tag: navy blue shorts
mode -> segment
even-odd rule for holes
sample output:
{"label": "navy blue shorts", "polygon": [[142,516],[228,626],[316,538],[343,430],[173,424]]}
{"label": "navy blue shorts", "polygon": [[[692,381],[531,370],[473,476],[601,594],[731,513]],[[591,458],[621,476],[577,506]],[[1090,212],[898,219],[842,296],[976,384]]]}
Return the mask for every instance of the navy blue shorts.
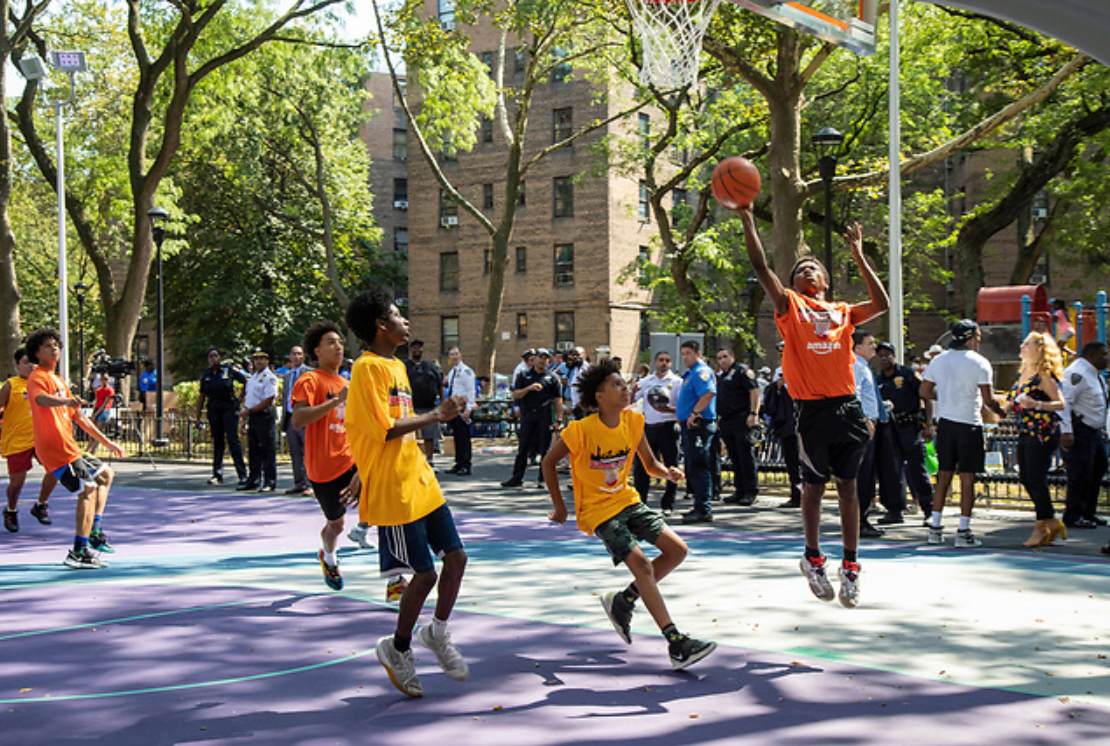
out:
{"label": "navy blue shorts", "polygon": [[415,574],[434,571],[433,551],[440,560],[449,553],[464,548],[446,502],[431,513],[411,523],[394,526],[379,526],[379,556],[381,577],[389,577],[404,574]]}

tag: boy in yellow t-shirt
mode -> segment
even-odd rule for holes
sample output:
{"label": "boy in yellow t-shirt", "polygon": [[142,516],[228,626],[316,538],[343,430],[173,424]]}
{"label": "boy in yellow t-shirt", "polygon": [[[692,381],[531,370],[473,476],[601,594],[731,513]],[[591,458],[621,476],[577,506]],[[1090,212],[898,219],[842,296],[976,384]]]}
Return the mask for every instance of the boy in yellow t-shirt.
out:
{"label": "boy in yellow t-shirt", "polygon": [[[638,454],[649,475],[676,481],[685,476],[677,467],[664,467],[655,457],[644,434],[644,416],[628,408],[632,397],[614,362],[602,361],[582,373],[576,381],[582,406],[598,412],[568,425],[543,462],[544,477],[554,505],[548,519],[561,525],[569,517],[558,480],[557,463],[569,454],[578,527],[585,533],[598,535],[616,564],[624,563],[635,579],[624,591],[605,593],[600,602],[614,627],[625,643],[631,643],[630,622],[636,599],[641,598],[668,642],[671,665],[674,670],[682,670],[709,655],[717,644],[693,639],[679,632],[671,619],[657,583],[678,566],[686,556],[687,547],[659,513],[642,504],[637,492],[627,483],[633,456]],[[661,553],[650,561],[638,544],[638,539],[653,544]]]}
{"label": "boy in yellow t-shirt", "polygon": [[[406,367],[394,357],[395,349],[409,339],[408,324],[385,289],[363,292],[350,303],[346,314],[347,326],[368,348],[353,365],[345,415],[346,434],[359,474],[365,476],[359,500],[359,521],[378,526],[380,567],[383,577],[412,573],[412,579],[401,598],[395,634],[379,639],[375,653],[398,690],[410,697],[422,697],[422,686],[415,672],[411,641],[423,604],[433,587],[437,587],[437,599],[433,621],[414,632],[419,643],[433,651],[442,670],[455,680],[466,680],[469,666],[451,640],[446,625],[459,591],[467,558],[435,474],[416,441],[415,431],[454,419],[466,405],[464,396],[447,397],[434,411],[415,415]],[[432,552],[441,558],[442,568],[438,581]]]}
{"label": "boy in yellow t-shirt", "polygon": [[[13,533],[19,530],[17,504],[34,456],[34,448],[32,416],[27,394],[27,380],[34,368],[24,348],[20,347],[14,354],[17,375],[7,380],[0,388],[0,413],[4,424],[0,431],[0,455],[7,460],[9,480],[7,491],[7,506],[4,512],[4,527]],[[44,525],[52,524],[47,501],[57,481],[56,477],[47,470],[42,483],[38,501],[30,510],[31,515]]]}

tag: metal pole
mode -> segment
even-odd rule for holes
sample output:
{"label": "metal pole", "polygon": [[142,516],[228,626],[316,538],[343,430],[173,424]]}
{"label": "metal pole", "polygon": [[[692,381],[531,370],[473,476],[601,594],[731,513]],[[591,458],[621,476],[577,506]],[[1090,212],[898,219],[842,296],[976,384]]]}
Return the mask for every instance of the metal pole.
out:
{"label": "metal pole", "polygon": [[155,230],[154,237],[157,244],[157,340],[156,403],[156,439],[160,441],[164,440],[163,419],[164,412],[163,408],[164,402],[163,383],[164,348],[163,309],[163,280],[162,247],[164,236],[164,229],[159,225]]}
{"label": "metal pole", "polygon": [[79,352],[80,360],[79,383],[79,389],[82,399],[85,395],[85,342],[84,319],[84,308],[85,294],[79,292],[77,296],[79,307]]}
{"label": "metal pole", "polygon": [[889,293],[891,301],[889,325],[889,340],[895,349],[896,359],[905,361],[904,336],[904,307],[902,261],[902,204],[900,166],[900,60],[899,37],[899,0],[890,0],[889,11],[890,34],[889,67],[889,87],[890,91],[889,114],[889,154],[890,170],[889,193]]}
{"label": "metal pole", "polygon": [[[824,228],[825,258],[825,263],[828,274],[828,285],[826,293],[826,299],[831,300],[833,293],[833,280],[832,243],[832,227],[831,220],[832,198],[831,190],[832,180],[832,173],[827,178],[823,178],[824,186],[825,205]],[[835,170],[835,160],[833,167]]]}
{"label": "metal pole", "polygon": [[68,382],[70,378],[68,347],[68,312],[67,295],[68,291],[66,245],[64,166],[63,125],[62,111],[63,103],[54,104],[56,119],[56,157],[57,161],[56,184],[58,203],[58,270],[59,292],[59,331],[62,341],[62,345],[57,373],[64,380]]}

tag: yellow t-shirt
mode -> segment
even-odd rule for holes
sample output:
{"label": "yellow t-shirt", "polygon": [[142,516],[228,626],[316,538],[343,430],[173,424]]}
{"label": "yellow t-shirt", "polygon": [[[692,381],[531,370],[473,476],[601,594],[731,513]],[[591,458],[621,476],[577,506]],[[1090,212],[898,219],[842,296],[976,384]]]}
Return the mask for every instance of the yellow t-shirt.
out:
{"label": "yellow t-shirt", "polygon": [[30,450],[34,446],[32,413],[27,395],[27,380],[19,376],[15,376],[5,381],[11,386],[9,397],[3,412],[3,425],[0,429],[0,456],[6,457]]}
{"label": "yellow t-shirt", "polygon": [[587,534],[593,534],[596,527],[629,506],[641,502],[638,493],[628,483],[629,471],[644,431],[644,415],[626,408],[621,414],[620,424],[615,428],[610,428],[601,421],[598,413],[569,424],[562,434],[562,439],[569,450],[577,523],[580,530]]}
{"label": "yellow t-shirt", "polygon": [[388,441],[385,437],[396,421],[414,415],[411,391],[404,363],[394,358],[386,358],[366,351],[354,362],[345,415],[347,437],[359,471],[364,478],[359,507],[359,521],[381,526],[393,526],[411,523],[429,514],[445,503],[441,489],[429,464],[417,443],[415,431]]}

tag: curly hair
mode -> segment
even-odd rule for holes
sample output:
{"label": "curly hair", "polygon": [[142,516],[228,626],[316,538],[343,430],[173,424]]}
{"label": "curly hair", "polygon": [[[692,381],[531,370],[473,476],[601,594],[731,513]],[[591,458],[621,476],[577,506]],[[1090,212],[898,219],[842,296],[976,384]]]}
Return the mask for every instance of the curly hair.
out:
{"label": "curly hair", "polygon": [[377,321],[388,317],[390,308],[393,304],[394,300],[390,291],[382,287],[378,287],[361,293],[352,300],[347,310],[345,317],[348,326],[358,339],[368,346],[372,345],[378,331]]}
{"label": "curly hair", "polygon": [[303,338],[302,345],[309,362],[315,364],[318,362],[315,350],[320,344],[324,336],[330,332],[335,332],[342,340],[343,334],[340,326],[336,322],[329,320],[323,320],[310,325],[306,330]]}
{"label": "curly hair", "polygon": [[22,346],[15,350],[13,355],[15,363],[18,365],[21,361],[23,357],[27,354],[25,347]]}
{"label": "curly hair", "polygon": [[26,353],[31,363],[38,365],[39,361],[37,357],[38,352],[44,343],[51,339],[56,340],[60,347],[63,343],[60,335],[54,328],[44,327],[33,332],[27,339],[25,346]]}
{"label": "curly hair", "polygon": [[1061,378],[1063,371],[1063,356],[1056,342],[1051,335],[1039,332],[1031,332],[1024,341],[1035,348],[1037,354],[1028,362],[1038,375],[1051,377],[1057,380]]}
{"label": "curly hair", "polygon": [[597,392],[603,382],[613,374],[620,374],[618,367],[610,360],[604,360],[590,366],[576,378],[575,384],[580,394],[580,404],[587,409],[596,409],[598,405],[596,397]]}

